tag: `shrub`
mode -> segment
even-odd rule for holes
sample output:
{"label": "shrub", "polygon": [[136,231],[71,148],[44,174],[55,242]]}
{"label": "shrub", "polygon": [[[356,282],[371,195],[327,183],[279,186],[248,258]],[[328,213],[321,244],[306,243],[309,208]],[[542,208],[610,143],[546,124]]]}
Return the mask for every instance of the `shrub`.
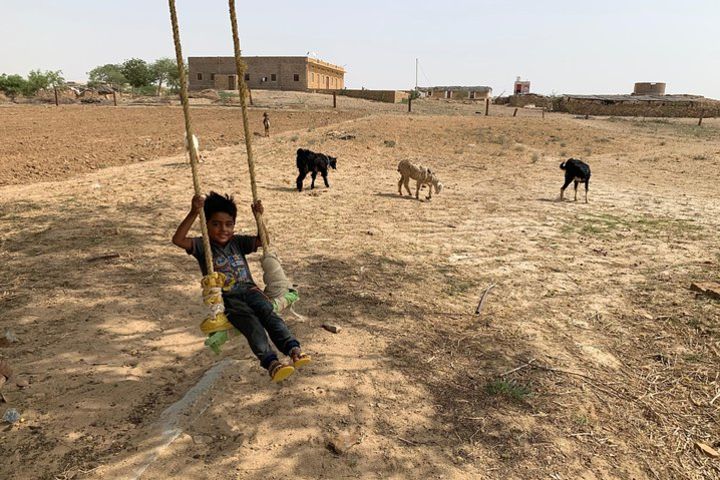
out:
{"label": "shrub", "polygon": [[101,66],[96,67],[89,72],[88,75],[89,80],[88,85],[94,87],[101,85],[114,85],[119,87],[127,84],[129,82],[122,72],[122,65],[112,64],[106,64]]}
{"label": "shrub", "polygon": [[529,388],[512,380],[498,379],[486,384],[486,392],[492,396],[502,396],[517,401],[523,400],[531,394],[531,392]]}
{"label": "shrub", "polygon": [[157,94],[157,87],[154,85],[144,85],[146,86],[142,86],[135,89],[135,93],[138,95],[145,96],[156,96]]}
{"label": "shrub", "polygon": [[10,75],[2,74],[0,77],[0,91],[1,91],[10,97],[14,97],[18,95],[23,92],[26,88],[27,81],[23,77],[19,75]]}

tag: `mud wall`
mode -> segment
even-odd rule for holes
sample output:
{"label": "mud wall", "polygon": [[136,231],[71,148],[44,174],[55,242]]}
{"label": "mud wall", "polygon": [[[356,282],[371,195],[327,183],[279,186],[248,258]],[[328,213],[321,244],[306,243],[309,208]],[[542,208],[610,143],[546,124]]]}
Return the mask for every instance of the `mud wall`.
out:
{"label": "mud wall", "polygon": [[365,99],[388,103],[399,103],[409,98],[409,92],[393,90],[368,90],[346,89],[340,90],[315,90],[316,93],[336,94],[355,98]]}
{"label": "mud wall", "polygon": [[688,117],[697,118],[701,116],[706,117],[720,117],[720,101],[675,101],[671,102],[655,101],[619,102],[605,102],[597,100],[569,99],[563,98],[555,103],[554,110],[579,115],[622,116],[663,117]]}

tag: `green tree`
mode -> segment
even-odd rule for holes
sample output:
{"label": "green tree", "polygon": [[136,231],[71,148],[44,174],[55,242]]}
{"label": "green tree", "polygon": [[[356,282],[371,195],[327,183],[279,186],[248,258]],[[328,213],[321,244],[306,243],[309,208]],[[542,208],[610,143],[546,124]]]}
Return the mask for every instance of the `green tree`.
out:
{"label": "green tree", "polygon": [[14,97],[21,93],[25,90],[27,82],[22,76],[14,74],[10,75],[2,74],[0,77],[0,90],[10,97]]}
{"label": "green tree", "polygon": [[62,76],[62,71],[42,71],[38,69],[30,72],[23,90],[23,94],[27,96],[35,95],[39,90],[62,85],[66,82]]}
{"label": "green tree", "polygon": [[122,65],[122,73],[128,81],[129,84],[134,87],[140,87],[148,85],[154,80],[153,75],[147,63],[141,59],[133,58],[125,61]]}
{"label": "green tree", "polygon": [[163,82],[169,87],[176,90],[179,86],[179,75],[176,60],[169,58],[160,58],[151,64],[150,67],[154,79],[157,83],[157,94],[160,95]]}
{"label": "green tree", "polygon": [[96,67],[89,72],[88,71],[89,85],[92,86],[96,86],[104,84],[110,85],[123,86],[129,82],[122,72],[122,65],[114,64],[106,64],[101,66]]}

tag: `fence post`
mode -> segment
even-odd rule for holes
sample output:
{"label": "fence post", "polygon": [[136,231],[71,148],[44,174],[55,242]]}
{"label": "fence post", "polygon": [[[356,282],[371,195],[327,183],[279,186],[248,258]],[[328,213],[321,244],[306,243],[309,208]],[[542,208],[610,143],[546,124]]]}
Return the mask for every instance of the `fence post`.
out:
{"label": "fence post", "polygon": [[117,106],[117,97],[115,89],[113,89],[113,98],[114,106]]}
{"label": "fence post", "polygon": [[248,87],[249,102],[251,106],[254,106],[252,94],[252,90]]}
{"label": "fence post", "polygon": [[485,116],[489,116],[490,99],[488,97],[485,102]]}
{"label": "fence post", "polygon": [[337,93],[335,92],[333,92],[333,108],[337,108]]}
{"label": "fence post", "polygon": [[513,115],[513,117],[516,117],[517,116],[518,108],[515,108]]}
{"label": "fence post", "polygon": [[703,112],[701,112],[700,115],[698,123],[698,126],[701,126],[702,125],[703,117]]}
{"label": "fence post", "polygon": [[54,90],[54,94],[55,104],[57,106],[59,106],[58,92],[57,87],[58,86],[53,86]]}
{"label": "fence post", "polygon": [[542,114],[541,112],[542,116],[542,119],[546,118],[545,117],[545,108],[544,108],[541,110]]}

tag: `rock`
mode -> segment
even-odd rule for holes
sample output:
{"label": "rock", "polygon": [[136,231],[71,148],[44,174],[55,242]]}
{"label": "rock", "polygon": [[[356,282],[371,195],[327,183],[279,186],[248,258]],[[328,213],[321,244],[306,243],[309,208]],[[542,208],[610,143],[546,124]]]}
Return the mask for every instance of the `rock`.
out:
{"label": "rock", "polygon": [[9,364],[5,361],[0,360],[0,377],[4,377],[6,381],[10,379],[12,377],[13,373],[13,372]]}
{"label": "rock", "polygon": [[352,134],[345,132],[334,131],[330,131],[326,133],[326,136],[336,139],[343,140],[352,140],[356,138],[356,136]]}
{"label": "rock", "polygon": [[192,441],[196,444],[199,445],[207,445],[211,443],[212,443],[213,439],[211,436],[207,435],[197,435],[192,437]]}
{"label": "rock", "polygon": [[10,424],[14,424],[20,421],[21,417],[19,413],[16,409],[12,408],[7,410],[6,410],[2,418],[3,421],[8,423]]}
{"label": "rock", "polygon": [[346,453],[350,448],[360,443],[361,438],[357,433],[341,432],[330,439],[327,444],[327,448],[331,451],[339,455]]}
{"label": "rock", "polygon": [[9,343],[14,343],[19,342],[19,340],[12,330],[8,329],[5,332],[5,340]]}
{"label": "rock", "polygon": [[720,283],[714,282],[693,282],[690,287],[691,290],[698,292],[712,298],[720,300]]}
{"label": "rock", "polygon": [[21,378],[16,381],[16,386],[22,389],[28,388],[30,385],[29,381],[27,379]]}
{"label": "rock", "polygon": [[321,327],[328,331],[336,334],[340,332],[342,328],[336,325],[325,323],[321,325],[323,326]]}
{"label": "rock", "polygon": [[707,455],[712,458],[716,458],[720,457],[720,453],[713,448],[705,444],[700,442],[696,442],[695,444],[697,448]]}

